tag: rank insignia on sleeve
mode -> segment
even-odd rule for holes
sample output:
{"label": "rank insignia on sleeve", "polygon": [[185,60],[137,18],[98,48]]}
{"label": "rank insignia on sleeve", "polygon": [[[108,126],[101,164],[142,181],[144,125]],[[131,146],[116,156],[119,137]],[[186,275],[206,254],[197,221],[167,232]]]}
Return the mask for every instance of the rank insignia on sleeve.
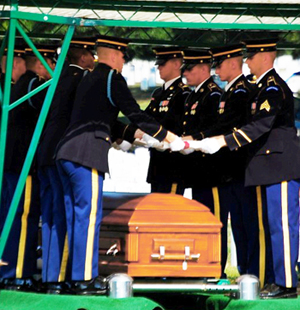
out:
{"label": "rank insignia on sleeve", "polygon": [[271,107],[270,108],[270,103],[269,105],[268,100],[266,100],[261,104],[260,109],[261,110],[265,109],[268,113],[269,112]]}

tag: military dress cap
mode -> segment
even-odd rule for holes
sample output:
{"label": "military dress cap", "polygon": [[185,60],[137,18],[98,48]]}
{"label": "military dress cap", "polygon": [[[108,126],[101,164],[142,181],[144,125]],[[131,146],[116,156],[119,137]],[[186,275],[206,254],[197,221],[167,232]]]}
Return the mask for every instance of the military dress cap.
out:
{"label": "military dress cap", "polygon": [[180,48],[176,46],[169,46],[167,47],[154,47],[153,50],[154,54],[155,52],[155,56],[156,60],[155,65],[164,65],[168,60],[176,58],[182,58],[182,53]]}
{"label": "military dress cap", "polygon": [[243,44],[234,44],[236,45],[231,45],[213,48],[210,51],[212,55],[213,59],[213,66],[215,67],[221,65],[221,64],[224,60],[236,57],[243,56],[244,46]]}
{"label": "military dress cap", "polygon": [[[58,54],[57,53],[58,46],[56,45],[35,45],[35,46],[39,52],[44,58],[48,58],[55,62],[56,62]],[[25,56],[35,56],[36,58],[36,54],[33,51],[33,49],[28,47],[29,48],[25,48]]]}
{"label": "military dress cap", "polygon": [[198,64],[211,64],[212,58],[212,57],[208,50],[195,50],[189,49],[191,50],[184,50],[182,51],[183,59],[183,63],[182,70],[190,70],[195,66]]}
{"label": "military dress cap", "polygon": [[272,38],[274,39],[265,39],[249,40],[243,41],[246,47],[246,57],[250,57],[260,52],[269,52],[276,51],[277,49],[277,45],[278,39]]}
{"label": "military dress cap", "polygon": [[85,49],[93,54],[95,53],[95,44],[96,38],[94,37],[87,38],[85,37],[73,37],[70,43],[70,48],[76,48]]}
{"label": "military dress cap", "polygon": [[96,38],[96,46],[99,47],[105,47],[118,50],[122,52],[125,55],[127,51],[128,45],[130,41],[129,39],[115,37],[102,35],[98,35]]}
{"label": "military dress cap", "polygon": [[[13,55],[15,57],[20,57],[25,58],[25,47],[22,45],[16,45],[14,46]],[[7,56],[8,49],[6,47],[3,54],[5,56]]]}

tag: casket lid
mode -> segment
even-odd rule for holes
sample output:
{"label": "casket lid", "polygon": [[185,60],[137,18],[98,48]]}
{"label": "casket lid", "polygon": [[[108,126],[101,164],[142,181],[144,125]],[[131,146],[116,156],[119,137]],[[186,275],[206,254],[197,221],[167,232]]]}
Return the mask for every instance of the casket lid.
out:
{"label": "casket lid", "polygon": [[222,224],[210,211],[206,206],[194,200],[187,199],[180,195],[172,194],[167,194],[153,193],[145,196],[133,199],[116,207],[116,210],[104,210],[104,215],[102,225],[116,226],[127,225],[130,232],[196,232],[203,232],[205,231],[218,232]]}

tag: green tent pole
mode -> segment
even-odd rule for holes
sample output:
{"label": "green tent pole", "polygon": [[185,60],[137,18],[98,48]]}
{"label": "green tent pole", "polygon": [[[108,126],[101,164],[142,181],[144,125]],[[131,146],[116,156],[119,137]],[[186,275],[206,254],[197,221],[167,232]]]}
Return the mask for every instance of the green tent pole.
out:
{"label": "green tent pole", "polygon": [[17,209],[25,184],[29,171],[37,146],[51,103],[62,69],[69,46],[72,37],[76,26],[70,26],[65,37],[58,60],[52,81],[52,83],[47,92],[41,112],[28,150],[27,154],[19,179],[8,213],[1,236],[0,241],[0,261],[2,258],[3,253],[8,237]]}
{"label": "green tent pole", "polygon": [[16,27],[17,29],[24,39],[30,48],[32,48],[33,51],[36,56],[41,62],[42,63],[49,73],[51,77],[53,76],[53,72],[49,65],[44,58],[37,49],[34,45],[34,43],[33,43],[25,32],[19,24],[17,22]]}
{"label": "green tent pole", "polygon": [[50,85],[51,85],[52,81],[52,79],[50,79],[39,86],[22,97],[10,104],[8,108],[9,111],[13,109],[19,105],[33,96],[40,91],[44,89]]}
{"label": "green tent pole", "polygon": [[1,202],[2,185],[5,155],[6,137],[8,122],[8,115],[9,111],[8,109],[10,101],[11,84],[12,74],[13,61],[14,53],[13,54],[14,48],[15,39],[16,25],[17,21],[13,18],[10,22],[9,30],[8,43],[7,59],[4,86],[5,91],[3,91],[3,96],[2,109],[1,118],[0,141],[0,206]]}

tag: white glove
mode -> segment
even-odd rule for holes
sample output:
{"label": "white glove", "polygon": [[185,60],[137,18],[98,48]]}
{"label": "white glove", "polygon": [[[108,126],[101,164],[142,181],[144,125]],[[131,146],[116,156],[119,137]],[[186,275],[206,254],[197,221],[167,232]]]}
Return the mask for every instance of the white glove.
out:
{"label": "white glove", "polygon": [[179,152],[184,155],[188,155],[194,152],[196,150],[192,148],[186,148],[188,149],[184,149]]}
{"label": "white glove", "polygon": [[112,143],[112,145],[115,149],[124,151],[125,152],[126,152],[131,148],[132,144],[125,140],[123,140],[121,144],[117,144],[116,142]]}
{"label": "white glove", "polygon": [[213,138],[206,138],[200,141],[191,141],[194,142],[190,144],[190,148],[191,147],[198,151],[202,151],[203,153],[212,154],[213,154],[220,150],[221,146],[217,139]]}
{"label": "white glove", "polygon": [[145,141],[147,147],[152,147],[156,148],[154,147],[159,147],[161,143],[160,141],[145,133],[143,136],[142,140]]}
{"label": "white glove", "polygon": [[170,143],[169,144],[171,150],[174,151],[179,151],[183,150],[186,146],[186,145],[182,139],[180,137],[176,136],[175,140]]}
{"label": "white glove", "polygon": [[168,149],[170,148],[170,146],[168,142],[163,141],[159,143],[161,144],[157,146],[154,148],[158,151],[163,152]]}
{"label": "white glove", "polygon": [[200,149],[201,145],[201,141],[199,140],[188,140],[187,142],[189,145],[189,149],[193,149],[194,151],[198,151],[202,149]]}
{"label": "white glove", "polygon": [[110,145],[117,150],[120,150],[119,144],[118,144],[115,142],[114,142]]}
{"label": "white glove", "polygon": [[136,138],[133,143],[134,145],[139,146],[147,147],[147,143],[145,141],[138,138]]}

